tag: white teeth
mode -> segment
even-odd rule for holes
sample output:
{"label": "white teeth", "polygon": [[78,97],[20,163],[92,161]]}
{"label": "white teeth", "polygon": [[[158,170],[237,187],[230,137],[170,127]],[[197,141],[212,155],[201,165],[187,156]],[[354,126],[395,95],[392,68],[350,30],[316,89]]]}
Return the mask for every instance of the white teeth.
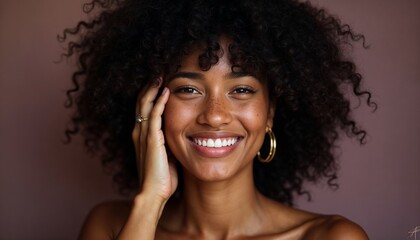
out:
{"label": "white teeth", "polygon": [[222,147],[222,141],[220,139],[216,139],[215,144],[214,142],[214,147],[219,148],[217,147]]}
{"label": "white teeth", "polygon": [[237,142],[238,138],[234,138],[224,139],[216,138],[218,139],[194,139],[194,142],[199,145],[201,146],[213,148],[217,148],[229,146],[234,144]]}

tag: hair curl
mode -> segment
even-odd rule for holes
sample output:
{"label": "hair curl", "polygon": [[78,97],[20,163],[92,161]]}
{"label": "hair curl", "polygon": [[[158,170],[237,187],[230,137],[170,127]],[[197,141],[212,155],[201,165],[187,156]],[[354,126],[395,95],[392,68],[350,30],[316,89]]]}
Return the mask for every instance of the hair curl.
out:
{"label": "hair curl", "polygon": [[[234,0],[230,1],[214,0],[95,0],[84,5],[84,11],[88,13],[97,8],[101,10],[100,14],[88,21],[80,21],[75,28],[65,29],[59,41],[69,41],[65,57],[78,56],[79,69],[72,75],[73,87],[67,91],[68,100],[66,107],[76,106],[71,125],[65,132],[69,142],[72,135],[80,133],[84,136],[86,148],[93,154],[100,154],[104,165],[110,167],[121,192],[136,189],[138,176],[131,134],[134,123],[136,96],[152,80],[176,71],[185,55],[190,54],[194,47],[204,46],[199,62],[201,68],[206,71],[219,60],[220,37],[225,36],[230,39],[229,52],[233,70],[237,68],[254,74],[269,84],[270,98],[276,105],[273,130],[278,140],[278,150],[275,158],[270,164],[254,163],[254,175],[256,188],[268,197],[287,204],[293,204],[293,194],[309,194],[302,189],[304,181],[314,182],[326,177],[330,186],[335,186],[337,166],[333,151],[341,130],[364,144],[366,132],[358,126],[351,116],[350,100],[345,97],[345,86],[350,86],[351,92],[358,98],[365,96],[367,105],[376,109],[376,104],[371,101],[371,93],[360,88],[362,77],[356,70],[354,62],[346,57],[345,48],[355,41],[365,42],[363,35],[355,34],[348,25],[342,25],[338,19],[330,15],[324,10],[293,0]],[[75,41],[68,40],[69,35],[80,37]]]}

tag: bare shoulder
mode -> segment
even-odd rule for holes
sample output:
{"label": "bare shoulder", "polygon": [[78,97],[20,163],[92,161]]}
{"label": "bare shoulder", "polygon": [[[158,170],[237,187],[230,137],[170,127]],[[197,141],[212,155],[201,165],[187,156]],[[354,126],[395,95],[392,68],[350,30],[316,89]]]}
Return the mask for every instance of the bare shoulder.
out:
{"label": "bare shoulder", "polygon": [[131,204],[129,201],[113,201],[111,202],[106,202],[96,205],[89,213],[84,223],[81,231],[79,237],[80,240],[89,239],[114,239],[119,232],[123,226],[130,212]]}
{"label": "bare shoulder", "polygon": [[268,209],[265,215],[270,222],[264,225],[269,227],[265,230],[264,239],[260,236],[251,239],[261,239],[292,240],[290,239],[299,240],[368,240],[368,237],[362,228],[355,223],[341,216],[335,215],[326,215],[307,211],[300,209],[287,206],[270,199],[263,197],[264,205]]}
{"label": "bare shoulder", "polygon": [[311,240],[313,239],[336,240],[368,240],[369,238],[365,232],[360,226],[353,222],[341,216],[333,215],[335,216],[323,216],[321,221],[315,225],[308,231],[305,239]]}

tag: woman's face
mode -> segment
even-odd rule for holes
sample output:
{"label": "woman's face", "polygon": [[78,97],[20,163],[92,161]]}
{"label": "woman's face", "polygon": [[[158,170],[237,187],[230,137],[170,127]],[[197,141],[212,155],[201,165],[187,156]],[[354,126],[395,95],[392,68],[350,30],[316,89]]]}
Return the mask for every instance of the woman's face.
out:
{"label": "woman's face", "polygon": [[272,127],[274,112],[274,107],[270,106],[267,85],[247,74],[232,73],[228,57],[226,44],[222,44],[224,53],[217,64],[207,71],[202,71],[198,64],[198,51],[186,57],[177,73],[169,78],[167,85],[171,93],[164,112],[164,131],[167,143],[173,155],[182,165],[185,171],[199,179],[205,181],[223,180],[235,175],[246,167],[251,167],[253,159],[261,147],[264,138],[266,126]]}

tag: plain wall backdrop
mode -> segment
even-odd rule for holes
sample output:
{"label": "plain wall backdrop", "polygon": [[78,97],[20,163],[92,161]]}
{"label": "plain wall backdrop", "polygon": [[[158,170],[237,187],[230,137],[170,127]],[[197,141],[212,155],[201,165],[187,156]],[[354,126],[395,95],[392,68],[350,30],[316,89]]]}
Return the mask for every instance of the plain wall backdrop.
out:
{"label": "plain wall backdrop", "polygon": [[[73,62],[53,63],[58,60],[63,47],[56,40],[56,35],[67,27],[73,27],[78,20],[87,17],[81,12],[83,0],[0,0],[0,239],[43,239],[75,239],[89,209],[97,203],[121,197],[114,192],[110,178],[104,174],[99,159],[90,159],[84,151],[80,139],[76,139],[71,145],[63,145],[63,130],[68,122],[70,111],[64,109],[65,90],[70,87],[70,75],[74,66]],[[341,17],[343,23],[349,23],[355,31],[365,34],[370,48],[364,51],[359,43],[354,45],[354,56],[365,81],[363,86],[373,91],[374,99],[379,105],[379,109],[372,114],[370,109],[363,106],[354,115],[369,133],[368,144],[359,146],[354,140],[342,140],[339,178],[340,188],[336,191],[329,190],[324,184],[309,187],[312,191],[312,203],[302,198],[298,200],[298,207],[318,212],[341,214],[360,224],[372,239],[401,240],[415,238],[409,235],[409,231],[420,225],[420,33],[420,0],[313,0],[313,4],[325,7],[332,13]]]}

